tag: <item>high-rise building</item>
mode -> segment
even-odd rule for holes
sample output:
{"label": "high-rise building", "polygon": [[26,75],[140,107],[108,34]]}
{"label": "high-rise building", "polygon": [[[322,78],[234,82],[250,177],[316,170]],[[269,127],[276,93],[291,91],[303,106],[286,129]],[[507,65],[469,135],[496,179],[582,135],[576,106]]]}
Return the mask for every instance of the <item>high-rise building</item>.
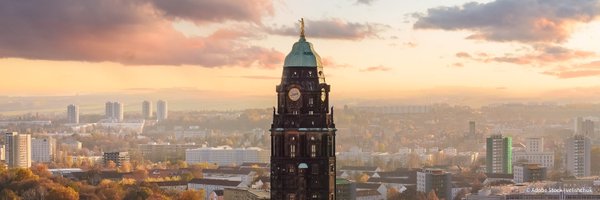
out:
{"label": "high-rise building", "polygon": [[526,151],[529,152],[543,152],[544,150],[544,145],[543,138],[527,138],[525,139]]}
{"label": "high-rise building", "polygon": [[469,121],[469,137],[473,137],[477,134],[476,131],[476,122],[474,121]]}
{"label": "high-rise building", "polygon": [[108,101],[110,102],[106,102],[105,107],[105,116],[107,119],[111,119],[116,121],[119,122],[123,121],[124,113],[124,107],[122,103],[118,102],[112,102]]}
{"label": "high-rise building", "polygon": [[575,135],[565,140],[566,158],[566,167],[568,172],[575,176],[579,177],[590,176],[591,170],[591,142],[590,138],[583,135]]}
{"label": "high-rise building", "polygon": [[434,191],[439,199],[452,199],[452,187],[451,174],[440,169],[427,168],[417,172],[417,191],[425,193],[429,193],[430,191]]}
{"label": "high-rise building", "polygon": [[587,119],[588,120],[584,120],[581,124],[581,132],[580,134],[588,137],[593,138],[595,137],[594,132],[594,121]]}
{"label": "high-rise building", "polygon": [[595,137],[594,132],[594,121],[590,120],[591,119],[586,119],[582,117],[577,117],[575,120],[575,122],[574,133],[580,135],[586,136],[591,138]]}
{"label": "high-rise building", "polygon": [[57,145],[55,139],[51,137],[47,137],[49,138],[33,138],[31,141],[31,160],[34,162],[49,162],[53,161],[54,157],[56,154]]}
{"label": "high-rise building", "polygon": [[148,101],[143,101],[142,104],[142,114],[145,119],[148,119],[152,117],[152,102]]}
{"label": "high-rise building", "polygon": [[486,145],[486,173],[503,174],[512,174],[512,137],[504,137],[500,134],[496,134],[487,138]]}
{"label": "high-rise building", "polygon": [[109,102],[111,101],[105,103],[105,118],[109,119],[113,119],[114,117],[114,115],[113,102]]}
{"label": "high-rise building", "polygon": [[162,120],[166,120],[168,116],[168,111],[167,102],[162,100],[158,100],[160,101],[157,101],[157,108],[156,112],[157,120],[162,121]]}
{"label": "high-rise building", "polygon": [[333,118],[333,109],[329,109],[329,98],[330,86],[325,81],[321,59],[314,49],[311,43],[307,42],[302,28],[299,41],[294,44],[290,53],[286,56],[283,67],[283,74],[280,84],[276,86],[277,98],[277,106],[274,110],[271,128],[271,199],[335,199],[336,164],[335,149],[335,134],[336,130]]}
{"label": "high-rise building", "polygon": [[5,133],[5,159],[8,167],[15,168],[27,168],[31,167],[31,134],[19,134],[16,132]]}
{"label": "high-rise building", "polygon": [[118,102],[113,102],[113,119],[117,120],[119,122],[123,121],[124,117],[124,107],[122,103]]}
{"label": "high-rise building", "polygon": [[79,122],[79,110],[78,106],[77,106],[73,104],[69,104],[67,108],[67,119],[68,123],[74,124],[78,124]]}

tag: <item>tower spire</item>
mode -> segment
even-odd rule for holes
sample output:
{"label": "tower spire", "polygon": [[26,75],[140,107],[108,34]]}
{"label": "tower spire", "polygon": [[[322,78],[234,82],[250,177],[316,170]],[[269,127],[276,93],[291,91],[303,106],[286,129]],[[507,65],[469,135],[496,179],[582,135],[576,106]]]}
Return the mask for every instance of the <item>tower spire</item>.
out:
{"label": "tower spire", "polygon": [[304,27],[305,29],[304,20],[302,17],[300,21],[299,19],[300,25],[300,30],[301,28],[300,37],[304,38],[305,36],[305,32]]}

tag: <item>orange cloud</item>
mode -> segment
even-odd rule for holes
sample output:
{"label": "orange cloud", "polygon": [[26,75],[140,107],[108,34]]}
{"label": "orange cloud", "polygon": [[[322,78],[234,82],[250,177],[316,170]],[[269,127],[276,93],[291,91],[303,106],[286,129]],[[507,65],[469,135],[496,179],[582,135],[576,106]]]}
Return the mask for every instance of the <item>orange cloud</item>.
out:
{"label": "orange cloud", "polygon": [[470,54],[469,54],[465,52],[458,52],[460,53],[456,53],[456,57],[461,58],[471,58]]}
{"label": "orange cloud", "polygon": [[[191,2],[184,0],[176,0],[189,7],[185,8],[172,3],[166,4],[162,1],[141,0],[137,1],[116,0],[104,1],[100,0],[82,1],[63,0],[49,1],[39,0],[35,3],[15,1],[0,2],[0,27],[12,27],[0,29],[0,57],[9,57],[30,59],[83,61],[94,62],[115,62],[130,65],[197,65],[206,67],[229,66],[250,66],[273,67],[283,61],[283,53],[274,50],[248,44],[245,40],[259,37],[250,28],[228,29],[220,29],[206,37],[187,37],[173,28],[171,19],[187,19],[199,22],[219,22],[231,20],[256,22],[262,16],[270,13],[270,1],[252,1],[253,3],[224,0],[203,0]],[[194,14],[188,9],[198,9],[208,15]]]}
{"label": "orange cloud", "polygon": [[495,1],[484,3],[470,2],[461,6],[432,8],[428,10],[426,14],[414,14],[417,19],[413,28],[420,29],[467,30],[474,32],[468,39],[484,40],[505,42],[508,41],[515,41],[527,43],[548,42],[565,42],[572,34],[574,25],[581,23],[587,23],[597,18],[600,14],[599,0],[572,0],[568,1],[556,0],[495,0]]}
{"label": "orange cloud", "polygon": [[543,74],[550,75],[563,79],[576,78],[585,77],[600,76],[600,61],[596,61],[592,62],[568,68],[564,67],[560,67],[553,70],[542,72]]}

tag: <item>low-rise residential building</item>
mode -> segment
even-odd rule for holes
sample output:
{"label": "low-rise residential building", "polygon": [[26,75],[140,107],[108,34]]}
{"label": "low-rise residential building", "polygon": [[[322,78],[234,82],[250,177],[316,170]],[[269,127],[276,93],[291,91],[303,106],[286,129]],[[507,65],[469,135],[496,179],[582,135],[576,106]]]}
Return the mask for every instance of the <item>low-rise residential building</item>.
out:
{"label": "low-rise residential building", "polygon": [[104,165],[108,165],[111,161],[115,163],[116,165],[116,167],[121,167],[125,162],[129,162],[130,160],[129,153],[127,152],[105,152],[103,155],[103,159]]}
{"label": "low-rise residential building", "polygon": [[183,191],[188,189],[188,183],[185,181],[162,181],[158,182],[152,182],[155,183],[160,189],[165,190],[170,190]]}
{"label": "low-rise residential building", "polygon": [[377,183],[356,183],[356,195],[357,199],[377,199],[375,200],[383,199],[387,199],[387,188],[385,185]]}
{"label": "low-rise residential building", "polygon": [[212,179],[222,180],[235,181],[240,181],[243,185],[247,186],[251,185],[252,182],[257,175],[258,174],[254,171],[250,169],[234,168],[230,169],[224,168],[219,168],[217,169],[206,169],[202,170],[203,178]]}
{"label": "low-rise residential building", "polygon": [[204,199],[209,199],[210,194],[214,191],[217,190],[223,190],[226,188],[231,188],[242,187],[241,182],[242,181],[215,180],[217,179],[204,179],[206,178],[201,179],[195,178],[197,179],[192,179],[188,184],[188,189],[200,190],[200,189],[204,190],[206,195]]}
{"label": "low-rise residential building", "polygon": [[336,181],[336,200],[352,200],[356,199],[356,192],[357,188],[356,187],[356,183],[342,178],[337,178]]}
{"label": "low-rise residential building", "polygon": [[379,191],[375,190],[358,190],[356,193],[356,200],[382,200],[386,199]]}
{"label": "low-rise residential building", "polygon": [[154,162],[168,161],[177,160],[183,160],[185,157],[186,150],[191,149],[195,149],[200,147],[200,145],[196,145],[195,143],[177,144],[163,143],[165,144],[150,143],[148,144],[140,144],[139,147],[141,153],[144,158],[150,160]]}
{"label": "low-rise residential building", "polygon": [[72,139],[68,139],[63,141],[62,141],[61,145],[73,150],[78,150],[82,148],[82,143],[76,140]]}
{"label": "low-rise residential building", "polygon": [[225,188],[224,191],[224,199],[229,200],[229,199],[242,200],[263,200],[270,199],[270,195],[269,191],[244,188]]}
{"label": "low-rise residential building", "polygon": [[379,167],[375,166],[343,166],[339,169],[341,173],[340,176],[340,177],[345,178],[349,178],[357,174],[367,173],[368,174],[373,174],[373,173],[382,171]]}

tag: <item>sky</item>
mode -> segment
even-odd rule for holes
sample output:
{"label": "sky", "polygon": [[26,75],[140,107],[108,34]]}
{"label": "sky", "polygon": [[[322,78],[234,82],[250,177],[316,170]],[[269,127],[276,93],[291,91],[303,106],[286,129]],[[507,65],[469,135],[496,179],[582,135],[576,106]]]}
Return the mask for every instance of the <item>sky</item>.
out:
{"label": "sky", "polygon": [[591,95],[600,96],[600,19],[600,0],[494,0],[482,1],[446,0],[331,0],[256,0],[252,1],[230,0],[43,0],[21,1],[0,0],[0,87],[0,96],[50,96],[161,90],[209,91],[217,98],[261,96],[274,96],[282,69],[283,59],[298,39],[300,18],[305,18],[307,39],[324,60],[327,82],[332,85],[332,96],[337,98],[390,99],[408,96],[478,94],[523,98],[585,98]]}

